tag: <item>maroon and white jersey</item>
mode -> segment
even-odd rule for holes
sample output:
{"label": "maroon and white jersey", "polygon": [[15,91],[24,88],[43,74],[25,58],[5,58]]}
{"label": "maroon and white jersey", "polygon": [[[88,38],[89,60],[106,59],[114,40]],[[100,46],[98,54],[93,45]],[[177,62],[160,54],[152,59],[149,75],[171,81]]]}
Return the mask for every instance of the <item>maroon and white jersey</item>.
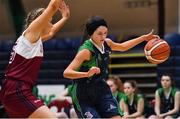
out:
{"label": "maroon and white jersey", "polygon": [[5,74],[6,79],[23,80],[21,81],[27,82],[33,85],[36,82],[38,74],[42,60],[43,56],[43,47],[41,39],[40,39],[35,43],[31,43],[28,39],[23,36],[25,35],[21,35],[18,39],[13,47],[13,49],[11,53],[11,55],[8,66],[7,67]]}

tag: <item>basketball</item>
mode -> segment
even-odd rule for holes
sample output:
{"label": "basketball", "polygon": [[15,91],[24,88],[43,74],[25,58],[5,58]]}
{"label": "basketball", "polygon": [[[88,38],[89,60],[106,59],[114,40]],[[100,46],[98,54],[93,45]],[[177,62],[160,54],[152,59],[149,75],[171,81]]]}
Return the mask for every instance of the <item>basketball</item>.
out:
{"label": "basketball", "polygon": [[144,52],[146,57],[148,61],[154,64],[158,64],[163,62],[165,61],[169,58],[170,54],[170,48],[169,44],[165,41],[161,39],[157,38],[154,38],[156,39],[153,39],[147,42],[147,43],[144,48]]}

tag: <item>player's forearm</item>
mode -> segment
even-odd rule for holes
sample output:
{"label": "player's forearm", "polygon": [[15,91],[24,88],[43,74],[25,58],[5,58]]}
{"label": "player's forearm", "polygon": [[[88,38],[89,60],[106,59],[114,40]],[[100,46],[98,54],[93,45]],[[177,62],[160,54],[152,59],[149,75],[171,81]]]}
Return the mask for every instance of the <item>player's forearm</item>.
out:
{"label": "player's forearm", "polygon": [[155,107],[155,111],[156,115],[159,115],[160,114],[160,110]]}
{"label": "player's forearm", "polygon": [[52,30],[53,34],[57,33],[64,25],[67,21],[68,19],[69,18],[64,18],[63,16],[63,18],[58,21],[58,22],[54,24]]}
{"label": "player's forearm", "polygon": [[128,115],[128,118],[135,118],[142,115],[140,112],[136,112],[130,115]]}
{"label": "player's forearm", "polygon": [[170,111],[166,113],[165,112],[165,116],[166,116],[178,113],[179,110],[178,109],[174,109]]}
{"label": "player's forearm", "polygon": [[145,40],[144,37],[139,37],[125,42],[123,43],[122,44],[124,48],[124,51],[126,51],[134,47]]}
{"label": "player's forearm", "polygon": [[65,78],[73,79],[74,80],[75,79],[88,77],[88,73],[86,72],[80,72],[72,70],[67,70],[69,71],[65,70],[63,74]]}

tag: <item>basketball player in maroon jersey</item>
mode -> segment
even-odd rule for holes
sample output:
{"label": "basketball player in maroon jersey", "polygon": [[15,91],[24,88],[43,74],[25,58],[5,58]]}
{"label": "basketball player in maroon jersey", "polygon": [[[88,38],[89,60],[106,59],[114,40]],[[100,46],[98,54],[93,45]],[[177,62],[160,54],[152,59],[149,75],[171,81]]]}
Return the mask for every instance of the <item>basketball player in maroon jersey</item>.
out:
{"label": "basketball player in maroon jersey", "polygon": [[[26,21],[26,25],[25,30],[22,34],[17,40],[13,48],[8,66],[7,67],[5,75],[5,80],[4,80],[1,92],[1,99],[4,106],[9,116],[9,117],[24,118],[55,118],[54,114],[49,110],[47,106],[45,106],[43,102],[35,97],[32,93],[32,88],[36,81],[38,73],[43,56],[43,47],[42,42],[47,40],[51,38],[55,33],[61,29],[70,16],[70,12],[68,7],[63,0],[51,0],[49,4],[46,9],[42,8],[35,10],[28,14]],[[51,22],[52,18],[57,11],[61,11],[62,17],[58,22],[53,25]]]}

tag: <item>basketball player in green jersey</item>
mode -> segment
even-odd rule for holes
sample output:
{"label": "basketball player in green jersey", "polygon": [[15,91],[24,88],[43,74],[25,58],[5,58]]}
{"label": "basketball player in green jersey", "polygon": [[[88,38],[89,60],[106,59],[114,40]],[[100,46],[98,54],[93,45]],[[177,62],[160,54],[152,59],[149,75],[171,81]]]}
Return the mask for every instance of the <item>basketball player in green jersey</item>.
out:
{"label": "basketball player in green jersey", "polygon": [[80,47],[78,52],[74,59],[70,64],[64,71],[64,77],[74,80],[73,91],[73,95],[72,97],[78,117],[83,118],[117,118],[121,116],[118,110],[118,104],[112,94],[110,89],[105,80],[108,75],[108,70],[109,54],[111,50],[116,51],[126,51],[132,48],[138,44],[144,41],[154,39],[152,38],[158,37],[150,33],[139,37],[132,40],[121,43],[114,43],[111,39],[107,38],[108,31],[108,27],[106,22],[103,18],[96,16],[90,18],[87,22],[85,27],[84,42]]}

